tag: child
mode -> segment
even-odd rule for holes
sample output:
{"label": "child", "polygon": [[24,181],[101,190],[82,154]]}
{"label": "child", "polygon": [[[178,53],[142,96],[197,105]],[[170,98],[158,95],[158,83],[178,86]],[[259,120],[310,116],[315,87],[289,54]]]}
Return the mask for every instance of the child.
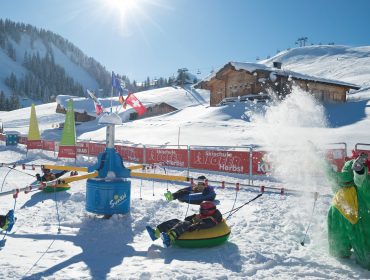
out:
{"label": "child", "polygon": [[3,230],[10,231],[14,223],[14,210],[10,210],[7,214],[8,215],[0,215],[0,228]]}
{"label": "child", "polygon": [[154,229],[148,226],[146,228],[150,236],[153,241],[161,237],[165,246],[165,247],[169,247],[173,241],[179,238],[184,232],[211,228],[219,224],[222,220],[222,215],[216,207],[214,203],[210,201],[205,201],[200,204],[199,214],[194,214],[190,216],[186,217],[184,221],[181,221],[177,219],[172,219],[164,222],[159,225]]}
{"label": "child", "polygon": [[169,191],[165,193],[165,196],[166,200],[170,201],[178,199],[178,198],[191,193],[202,193],[207,191],[207,187],[205,182],[206,178],[205,176],[200,176],[196,179],[200,180],[204,180],[203,181],[199,181],[197,184],[193,183],[190,187],[187,187],[179,190],[173,193],[169,192]]}

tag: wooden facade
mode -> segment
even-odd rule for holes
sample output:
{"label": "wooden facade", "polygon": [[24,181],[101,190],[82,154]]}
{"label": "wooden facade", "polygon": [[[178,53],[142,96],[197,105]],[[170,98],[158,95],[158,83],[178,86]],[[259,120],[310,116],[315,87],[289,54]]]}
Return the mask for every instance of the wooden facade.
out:
{"label": "wooden facade", "polygon": [[131,113],[129,118],[130,120],[134,120],[140,118],[140,119],[154,116],[161,115],[178,110],[178,109],[166,103],[162,102],[163,103],[152,105],[153,106],[148,106],[147,110],[144,114],[139,117],[137,113],[135,112]]}
{"label": "wooden facade", "polygon": [[[97,119],[93,116],[88,115],[86,112],[82,113],[76,112],[74,112],[75,121],[78,122],[85,122],[93,120]],[[66,114],[66,109],[64,108],[59,104],[57,104],[56,113],[59,113]]]}
{"label": "wooden facade", "polygon": [[312,77],[299,74],[294,76],[291,71],[283,71],[279,69],[265,67],[264,65],[261,65],[261,69],[257,69],[250,71],[243,69],[237,69],[229,62],[211,78],[207,81],[203,81],[197,84],[196,88],[206,89],[210,90],[210,106],[215,106],[221,103],[223,99],[231,97],[239,97],[248,95],[265,94],[275,94],[279,96],[284,96],[291,93],[293,85],[295,85],[306,91],[311,93],[318,99],[325,102],[346,102],[346,93],[351,89],[357,89],[361,88],[355,85],[327,80],[321,81]]}

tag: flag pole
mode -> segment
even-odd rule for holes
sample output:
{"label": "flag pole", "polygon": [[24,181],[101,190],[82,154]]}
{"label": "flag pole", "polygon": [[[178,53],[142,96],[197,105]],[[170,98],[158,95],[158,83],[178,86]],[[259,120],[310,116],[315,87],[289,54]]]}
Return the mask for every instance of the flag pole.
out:
{"label": "flag pole", "polygon": [[[112,109],[113,106],[113,102],[112,104],[113,98],[113,89],[114,91],[113,87],[113,83],[111,81],[111,106],[110,111],[112,114],[113,107]],[[112,70],[112,79],[114,77],[114,73]],[[113,79],[112,80],[113,82]]]}

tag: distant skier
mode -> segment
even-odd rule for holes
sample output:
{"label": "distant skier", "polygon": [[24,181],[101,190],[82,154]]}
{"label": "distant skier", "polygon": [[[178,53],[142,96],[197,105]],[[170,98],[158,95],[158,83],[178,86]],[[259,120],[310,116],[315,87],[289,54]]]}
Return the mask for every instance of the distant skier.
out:
{"label": "distant skier", "polygon": [[186,217],[184,221],[181,221],[177,219],[172,219],[164,222],[160,224],[154,229],[148,226],[146,228],[150,236],[153,241],[161,237],[165,246],[168,247],[185,232],[190,232],[196,230],[212,228],[218,224],[222,221],[222,215],[213,202],[209,201],[205,201],[200,204],[199,214],[194,214],[190,216]]}
{"label": "distant skier", "polygon": [[191,193],[201,193],[204,195],[206,195],[210,189],[206,184],[206,177],[202,175],[197,178],[199,180],[203,180],[201,181],[200,181],[196,184],[194,183],[190,186],[179,190],[173,193],[169,192],[169,191],[165,193],[165,196],[166,200],[170,201],[175,200],[185,195],[187,195]]}
{"label": "distant skier", "polygon": [[335,193],[328,215],[328,230],[329,250],[331,255],[341,258],[346,258],[350,257],[352,248],[357,262],[363,267],[370,270],[370,177],[368,173],[368,158],[367,154],[363,153],[354,160],[353,159],[346,162],[341,172],[330,171],[331,177],[335,179],[333,190]]}

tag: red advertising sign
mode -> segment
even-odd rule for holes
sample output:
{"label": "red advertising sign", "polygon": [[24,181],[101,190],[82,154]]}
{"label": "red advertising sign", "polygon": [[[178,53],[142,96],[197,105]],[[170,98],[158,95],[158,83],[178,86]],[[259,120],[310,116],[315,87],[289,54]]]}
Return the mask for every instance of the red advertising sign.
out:
{"label": "red advertising sign", "polygon": [[43,147],[42,140],[27,140],[26,145],[27,143],[27,150],[36,149],[42,149]]}
{"label": "red advertising sign", "polygon": [[346,158],[346,150],[344,149],[328,149],[330,150],[326,150],[325,154],[326,158],[332,165],[336,167],[336,171],[340,171],[344,165]]}
{"label": "red advertising sign", "polygon": [[265,175],[271,172],[271,164],[268,162],[267,157],[267,152],[263,151],[255,151],[251,154],[253,155],[252,164],[252,174],[255,175]]}
{"label": "red advertising sign", "polygon": [[59,149],[58,158],[76,158],[76,146],[59,146]]}
{"label": "red advertising sign", "polygon": [[55,141],[46,140],[42,140],[43,144],[43,150],[51,151],[55,151]]}
{"label": "red advertising sign", "polygon": [[190,168],[201,169],[216,171],[224,172],[245,174],[249,172],[249,151],[229,151],[207,150],[190,150]]}
{"label": "red advertising sign", "polygon": [[150,164],[157,163],[164,163],[165,165],[177,167],[186,168],[188,167],[188,163],[187,150],[179,149],[173,149],[147,148],[145,149],[146,157],[146,163]]}
{"label": "red advertising sign", "polygon": [[129,162],[142,163],[144,162],[144,149],[142,148],[125,146],[117,145],[115,147],[117,152],[121,155],[122,159]]}
{"label": "red advertising sign", "polygon": [[80,155],[89,155],[89,143],[87,142],[77,142],[76,147],[76,153]]}
{"label": "red advertising sign", "polygon": [[6,139],[5,134],[1,134],[0,132],[0,141],[5,141]]}
{"label": "red advertising sign", "polygon": [[105,150],[105,144],[93,143],[89,143],[89,155],[96,156]]}

